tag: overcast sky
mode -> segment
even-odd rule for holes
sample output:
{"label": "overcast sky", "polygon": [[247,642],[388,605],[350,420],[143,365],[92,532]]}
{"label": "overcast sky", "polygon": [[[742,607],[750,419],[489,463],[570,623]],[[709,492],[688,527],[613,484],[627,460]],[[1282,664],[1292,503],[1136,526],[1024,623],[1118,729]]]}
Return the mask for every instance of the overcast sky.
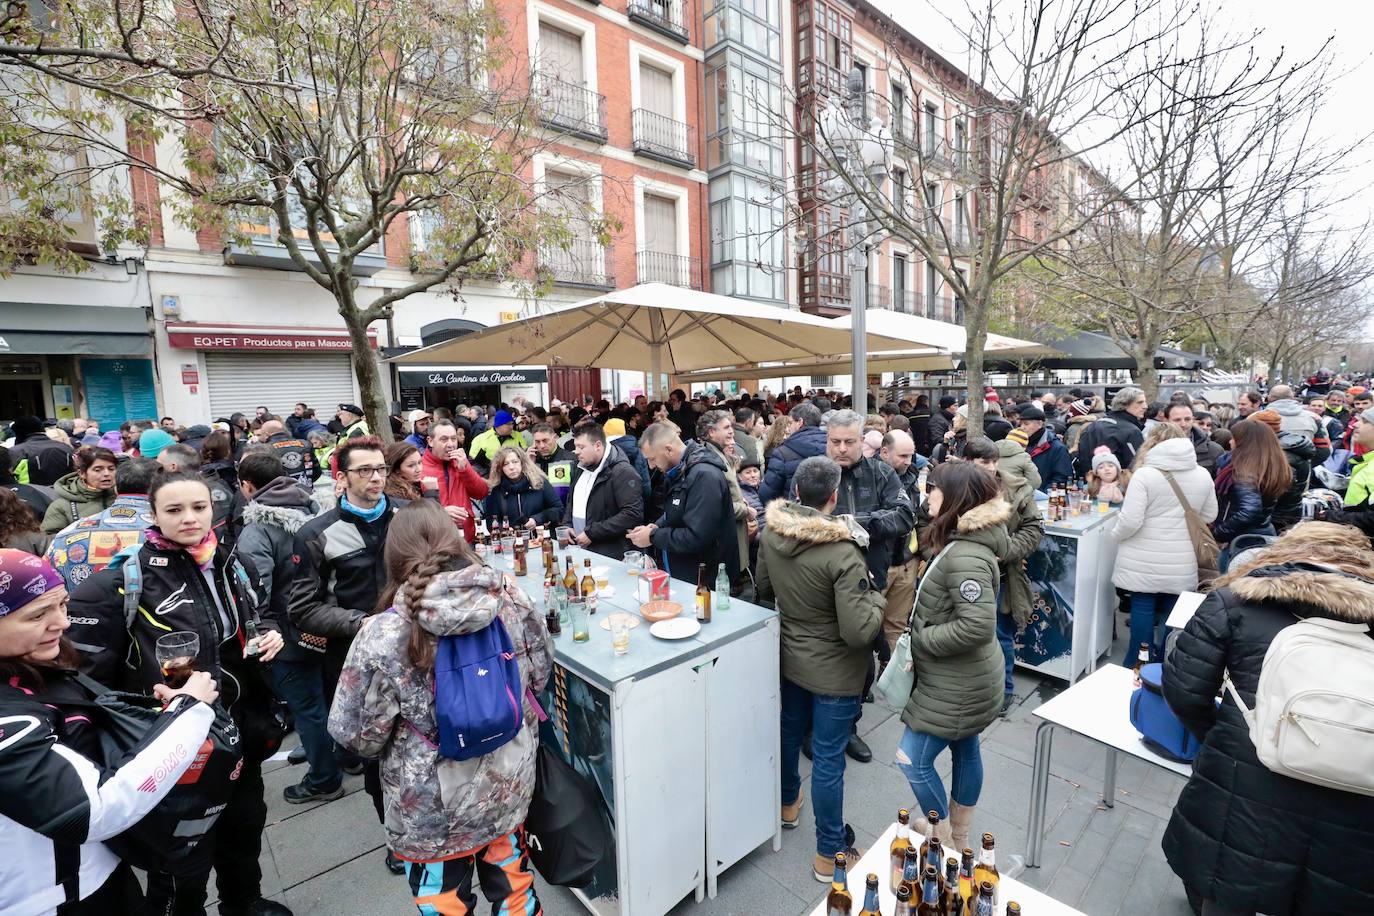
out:
{"label": "overcast sky", "polygon": [[[1374,2],[1367,0],[1220,0],[1211,0],[1212,7],[1218,10],[1239,29],[1246,26],[1264,31],[1257,50],[1269,57],[1283,50],[1296,60],[1313,54],[1327,38],[1333,38],[1336,70],[1344,72],[1334,86],[1328,105],[1318,123],[1318,130],[1338,144],[1353,144],[1374,127],[1369,114],[1374,91]],[[967,16],[965,0],[871,0],[915,35],[961,67],[967,60],[967,48],[948,20]],[[1340,179],[1339,196],[1344,199],[1343,224],[1364,224],[1374,213],[1374,143],[1368,143],[1351,173]],[[1007,0],[1007,10],[1016,8],[1016,0]]]}

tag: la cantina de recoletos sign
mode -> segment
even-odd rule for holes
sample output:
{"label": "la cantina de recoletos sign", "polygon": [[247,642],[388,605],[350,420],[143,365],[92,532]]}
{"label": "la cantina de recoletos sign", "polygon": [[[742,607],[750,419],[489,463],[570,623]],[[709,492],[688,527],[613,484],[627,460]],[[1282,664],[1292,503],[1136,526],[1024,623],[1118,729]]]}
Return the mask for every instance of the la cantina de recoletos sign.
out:
{"label": "la cantina de recoletos sign", "polygon": [[408,387],[445,386],[463,386],[541,383],[547,381],[547,369],[452,369],[436,371],[404,371],[400,373],[401,385]]}

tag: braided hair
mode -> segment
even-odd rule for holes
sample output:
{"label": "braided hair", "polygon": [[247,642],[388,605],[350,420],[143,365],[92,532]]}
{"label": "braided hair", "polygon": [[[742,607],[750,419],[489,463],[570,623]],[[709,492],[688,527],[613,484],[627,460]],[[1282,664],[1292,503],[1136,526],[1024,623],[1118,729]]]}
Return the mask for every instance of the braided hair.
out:
{"label": "braided hair", "polygon": [[[425,591],[435,577],[443,572],[460,569],[476,560],[455,523],[441,507],[432,500],[423,499],[408,504],[397,512],[388,527],[384,561],[389,578],[376,610],[384,610],[394,605],[398,597],[403,598],[407,615],[412,616],[422,603]],[[433,672],[437,643],[435,638],[417,625],[412,625],[407,653],[411,664],[420,671]]]}

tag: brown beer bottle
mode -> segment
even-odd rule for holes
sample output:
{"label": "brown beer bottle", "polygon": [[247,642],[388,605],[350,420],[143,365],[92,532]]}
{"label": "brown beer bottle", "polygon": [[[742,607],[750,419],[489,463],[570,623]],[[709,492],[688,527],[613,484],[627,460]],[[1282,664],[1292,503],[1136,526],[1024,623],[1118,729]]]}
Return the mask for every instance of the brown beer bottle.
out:
{"label": "brown beer bottle", "polygon": [[991,887],[995,895],[1000,879],[995,862],[995,841],[993,835],[989,833],[983,833],[981,842],[982,847],[978,862],[974,868],[973,879],[975,886],[979,887],[980,896],[984,887]]}
{"label": "brown beer bottle", "polygon": [[573,567],[573,558],[569,556],[565,558],[566,563],[564,575],[562,579],[562,584],[570,600],[579,597],[578,580]]}
{"label": "brown beer bottle", "polygon": [[711,623],[711,604],[712,592],[706,576],[706,567],[705,563],[699,563],[698,576],[698,582],[695,595],[696,618],[700,624]]}
{"label": "brown beer bottle", "polygon": [[910,901],[910,890],[904,883],[897,890],[895,894],[896,900],[893,916],[912,916],[913,910]]}
{"label": "brown beer bottle", "polygon": [[580,582],[581,595],[587,600],[589,614],[595,614],[597,608],[596,585],[591,568],[591,559],[584,559],[584,573]]}
{"label": "brown beer bottle", "polygon": [[866,879],[866,883],[864,905],[858,916],[881,916],[879,898],[878,875],[869,872]]}
{"label": "brown beer bottle", "polygon": [[963,902],[959,892],[959,861],[952,856],[947,859],[946,865],[944,885],[942,889],[941,911],[944,916],[963,916]]}
{"label": "brown beer bottle", "polygon": [[921,898],[916,910],[917,916],[943,916],[941,911],[939,886],[940,874],[934,866],[926,866],[923,875],[921,886]]}
{"label": "brown beer bottle", "polygon": [[524,537],[517,537],[514,543],[513,550],[514,558],[513,569],[515,577],[525,577],[528,573],[527,546]]}
{"label": "brown beer bottle", "polygon": [[919,902],[919,898],[921,874],[921,861],[918,847],[912,845],[906,849],[901,887],[906,889],[910,898],[915,902]]}
{"label": "brown beer bottle", "polygon": [[1010,901],[1007,906],[1006,911],[1006,916],[1022,916],[1022,910],[1019,904],[1014,901]]}
{"label": "brown beer bottle", "polygon": [[936,831],[941,818],[937,811],[932,811],[927,812],[927,831],[920,845],[919,850],[922,868],[927,861],[927,856],[931,840],[936,837]]}
{"label": "brown beer bottle", "polygon": [[1137,660],[1133,668],[1134,684],[1137,688],[1141,686],[1141,670],[1144,665],[1149,664],[1150,654],[1150,647],[1148,643],[1141,643],[1139,648]]}
{"label": "brown beer bottle", "polygon": [[847,887],[846,862],[846,854],[842,852],[836,854],[834,860],[834,871],[830,890],[827,897],[826,910],[828,916],[850,916],[852,909],[852,897]]}
{"label": "brown beer bottle", "polygon": [[897,821],[897,831],[890,847],[890,890],[894,893],[902,882],[906,850],[911,846],[909,834],[909,813],[908,809],[903,808],[898,810]]}

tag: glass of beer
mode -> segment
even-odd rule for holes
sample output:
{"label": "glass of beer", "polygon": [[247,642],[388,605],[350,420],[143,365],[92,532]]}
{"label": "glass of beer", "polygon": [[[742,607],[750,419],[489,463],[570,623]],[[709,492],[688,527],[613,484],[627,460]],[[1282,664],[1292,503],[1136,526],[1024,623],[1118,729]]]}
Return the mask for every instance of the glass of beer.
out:
{"label": "glass of beer", "polygon": [[642,552],[635,550],[624,552],[623,561],[627,568],[628,575],[633,578],[638,576],[643,567],[643,561],[644,557]]}
{"label": "glass of beer", "polygon": [[181,688],[196,670],[196,662],[199,650],[199,638],[197,634],[189,631],[178,631],[159,636],[155,648],[155,654],[165,683],[172,688]]}
{"label": "glass of beer", "polygon": [[631,618],[626,614],[617,613],[609,615],[608,623],[612,638],[612,643],[614,654],[620,656],[627,654],[629,650],[630,638],[630,628]]}
{"label": "glass of beer", "polygon": [[560,548],[566,548],[570,546],[573,540],[573,528],[570,526],[561,526],[556,529],[556,534]]}

